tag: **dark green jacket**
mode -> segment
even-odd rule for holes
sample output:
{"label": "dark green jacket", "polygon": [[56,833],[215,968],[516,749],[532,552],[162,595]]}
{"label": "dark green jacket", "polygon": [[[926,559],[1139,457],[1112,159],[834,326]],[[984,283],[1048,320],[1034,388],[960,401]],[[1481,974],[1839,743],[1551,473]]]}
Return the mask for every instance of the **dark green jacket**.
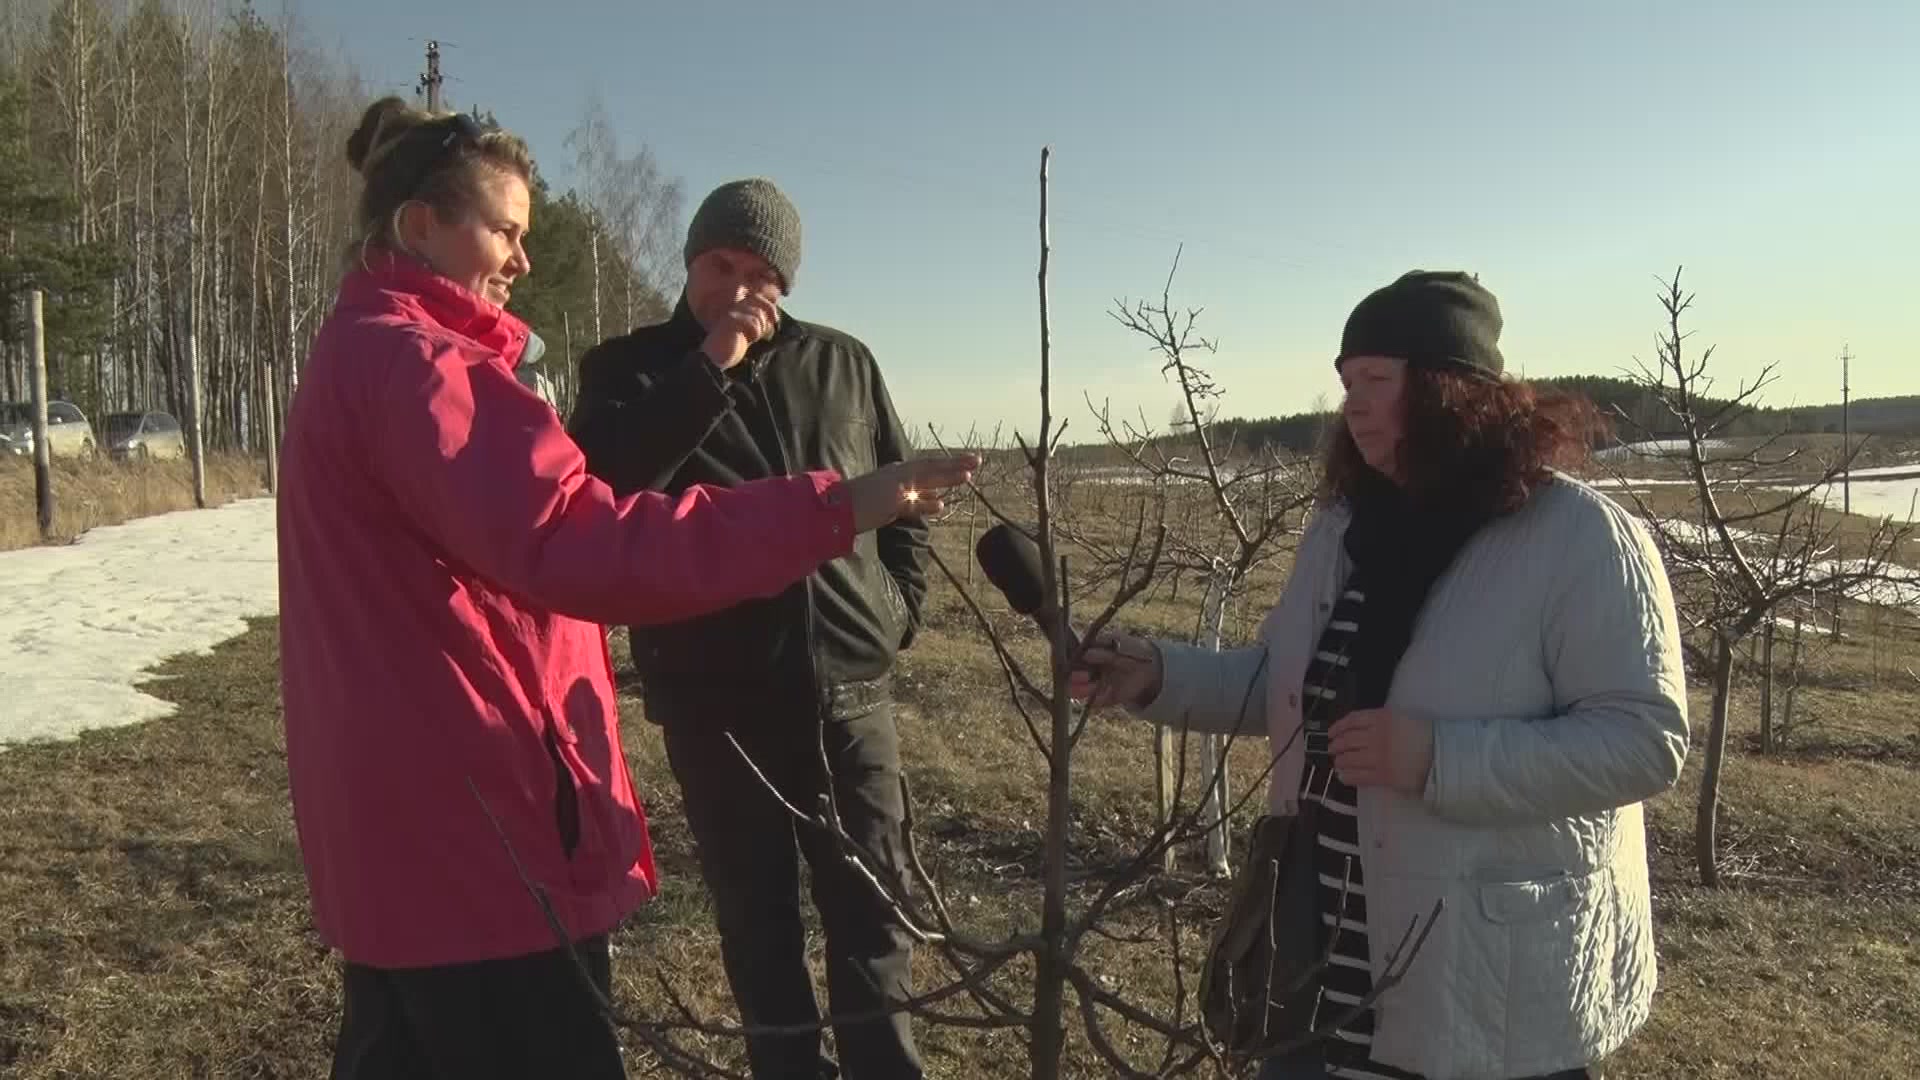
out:
{"label": "dark green jacket", "polygon": [[[850,478],[908,455],[905,436],[873,357],[862,343],[848,335],[786,316],[770,339],[755,346],[743,362],[724,374],[698,350],[705,334],[682,300],[669,321],[603,342],[581,358],[579,396],[568,427],[593,473],[621,494],[651,489],[675,495],[696,484],[732,486],[757,478],[828,468]],[[643,681],[650,719],[670,724],[740,700],[742,694],[808,694],[821,703],[887,678],[898,649],[908,646],[916,632],[926,589],[927,529],[920,523],[897,523],[860,537],[853,551],[782,594],[684,623],[631,630],[634,665]]]}

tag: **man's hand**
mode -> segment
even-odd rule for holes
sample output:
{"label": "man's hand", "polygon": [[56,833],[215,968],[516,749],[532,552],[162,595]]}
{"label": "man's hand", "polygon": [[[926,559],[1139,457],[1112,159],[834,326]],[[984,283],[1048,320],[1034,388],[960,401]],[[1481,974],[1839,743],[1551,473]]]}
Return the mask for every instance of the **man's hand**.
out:
{"label": "man's hand", "polygon": [[751,293],[743,288],[736,290],[735,300],[709,330],[702,346],[702,352],[722,371],[728,370],[740,363],[752,345],[772,335],[778,324],[777,298],[761,293]]}
{"label": "man's hand", "polygon": [[1331,726],[1329,747],[1338,776],[1353,787],[1385,787],[1413,797],[1423,794],[1432,764],[1434,737],[1431,723],[1390,709],[1380,708],[1353,711]]}
{"label": "man's hand", "polygon": [[941,492],[967,483],[981,462],[977,454],[947,454],[924,457],[885,465],[859,477],[844,481],[844,489],[852,504],[857,531],[865,532],[880,528],[900,518],[938,515],[944,510]]}

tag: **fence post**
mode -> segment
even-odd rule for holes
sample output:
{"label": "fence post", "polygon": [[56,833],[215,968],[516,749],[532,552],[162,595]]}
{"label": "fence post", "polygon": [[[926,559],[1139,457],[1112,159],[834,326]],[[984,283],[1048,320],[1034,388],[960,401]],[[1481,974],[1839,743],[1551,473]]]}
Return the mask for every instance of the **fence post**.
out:
{"label": "fence post", "polygon": [[36,288],[29,293],[29,376],[31,403],[37,522],[43,540],[52,539],[54,507],[51,473],[51,457],[48,436],[48,402],[44,326],[44,293]]}
{"label": "fence post", "polygon": [[[1180,763],[1175,740],[1177,736],[1170,726],[1156,725],[1154,746],[1156,825],[1165,825],[1172,821],[1178,809],[1172,802],[1179,779],[1177,770]],[[1162,853],[1162,871],[1172,871],[1176,864],[1176,849],[1170,843]]]}

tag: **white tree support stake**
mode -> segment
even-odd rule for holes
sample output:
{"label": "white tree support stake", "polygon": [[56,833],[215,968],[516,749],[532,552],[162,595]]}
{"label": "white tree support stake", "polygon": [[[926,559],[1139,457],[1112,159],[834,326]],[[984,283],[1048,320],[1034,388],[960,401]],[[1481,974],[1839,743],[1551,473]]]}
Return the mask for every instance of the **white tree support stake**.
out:
{"label": "white tree support stake", "polygon": [[[1207,789],[1204,795],[1204,820],[1210,823],[1206,836],[1206,851],[1210,874],[1222,878],[1231,876],[1229,830],[1226,811],[1229,806],[1228,766],[1222,737],[1215,733],[1203,736],[1201,761]],[[1225,607],[1234,583],[1232,566],[1223,560],[1215,560],[1215,574],[1209,578],[1204,607],[1204,645],[1216,652],[1222,650]]]}

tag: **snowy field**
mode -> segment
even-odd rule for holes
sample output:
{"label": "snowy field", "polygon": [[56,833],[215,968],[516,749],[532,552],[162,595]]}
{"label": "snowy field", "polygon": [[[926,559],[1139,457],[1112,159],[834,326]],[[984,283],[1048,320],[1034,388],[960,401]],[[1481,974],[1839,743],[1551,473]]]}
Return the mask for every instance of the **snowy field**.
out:
{"label": "snowy field", "polygon": [[[1920,571],[1897,566],[1890,569],[1893,580],[1862,582],[1848,589],[1846,595],[1858,601],[1920,612]],[[1678,541],[1700,548],[1709,547],[1714,540],[1699,522],[1687,519],[1662,518],[1666,531]],[[1737,541],[1750,545],[1750,556],[1764,560],[1771,548],[1772,537],[1748,530],[1736,528],[1730,530]],[[1808,568],[1812,575],[1840,572],[1860,572],[1867,565],[1859,559],[1815,560]],[[1856,485],[1855,506],[1859,506],[1859,491]]]}
{"label": "snowy field", "polygon": [[[1873,518],[1890,518],[1902,522],[1910,520],[1920,523],[1920,477],[1887,480],[1864,479],[1864,471],[1855,474],[1851,486],[1851,511],[1856,515]],[[1659,487],[1691,486],[1691,479],[1659,478],[1655,479],[1599,477],[1593,481],[1596,487],[1615,489],[1649,489]],[[1825,486],[1816,495],[1828,510],[1839,511],[1846,500],[1840,484]]]}
{"label": "snowy field", "polygon": [[84,730],[137,723],[170,715],[173,706],[134,689],[147,670],[173,655],[201,651],[246,631],[245,617],[272,615],[277,609],[274,501],[252,498],[216,510],[179,512],[91,530],[75,544],[0,553],[0,595],[9,599],[0,632],[0,749],[15,741],[69,737]]}
{"label": "snowy field", "polygon": [[[1651,457],[1655,458],[1682,457],[1688,453],[1688,443],[1683,439],[1645,441],[1605,448],[1596,452],[1595,458],[1605,461],[1617,461]],[[1703,449],[1709,452],[1727,448],[1729,444],[1721,440],[1708,440],[1703,445]]]}
{"label": "snowy field", "polygon": [[[1920,477],[1910,475],[1905,479],[1879,480],[1862,480],[1867,474],[1887,470],[1858,470],[1853,475],[1850,504],[1852,513],[1861,516],[1920,522]],[[1837,512],[1842,506],[1844,493],[1837,483],[1822,490],[1818,495],[1826,507]],[[1911,466],[1905,468],[1911,475]]]}

